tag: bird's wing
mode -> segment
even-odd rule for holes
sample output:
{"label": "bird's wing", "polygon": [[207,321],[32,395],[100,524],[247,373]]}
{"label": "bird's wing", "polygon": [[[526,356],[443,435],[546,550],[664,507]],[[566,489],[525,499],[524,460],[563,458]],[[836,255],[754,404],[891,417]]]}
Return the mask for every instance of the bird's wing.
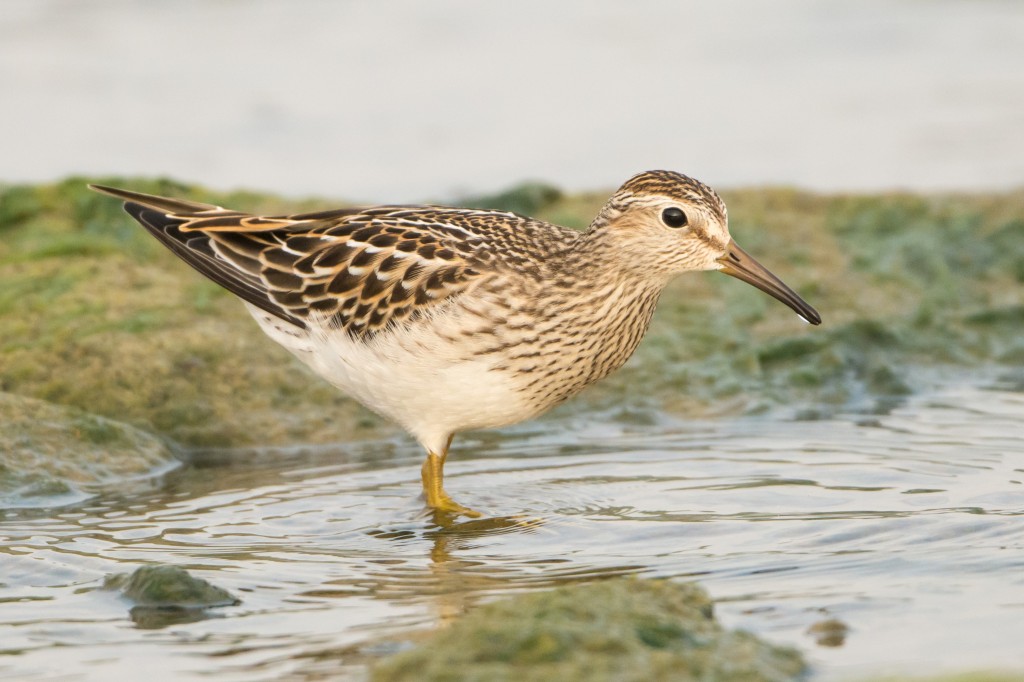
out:
{"label": "bird's wing", "polygon": [[363,337],[427,312],[450,297],[469,288],[495,263],[486,237],[473,229],[476,222],[491,226],[503,220],[513,224],[527,219],[508,213],[427,207],[384,206],[367,209],[347,209],[273,217],[255,216],[211,205],[159,197],[92,184],[90,188],[125,201],[125,210],[161,242],[192,267],[246,301],[298,327],[305,328],[314,320]]}

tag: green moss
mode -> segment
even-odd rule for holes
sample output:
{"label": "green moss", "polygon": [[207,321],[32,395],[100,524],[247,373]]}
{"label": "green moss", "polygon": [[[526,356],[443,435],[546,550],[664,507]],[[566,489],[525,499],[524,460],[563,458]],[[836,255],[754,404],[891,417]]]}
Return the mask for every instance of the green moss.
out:
{"label": "green moss", "polygon": [[41,212],[44,207],[41,201],[40,193],[30,186],[15,186],[13,187],[0,188],[0,229],[8,229]]}
{"label": "green moss", "polygon": [[504,210],[530,216],[535,215],[541,210],[554,204],[562,198],[562,192],[557,188],[547,184],[538,182],[524,182],[505,191],[494,194],[471,197],[459,202],[462,205],[475,208]]}
{"label": "green moss", "polygon": [[71,427],[76,434],[85,441],[98,445],[121,445],[130,442],[128,431],[125,426],[106,419],[102,419],[92,415],[81,415],[72,420]]}
{"label": "green moss", "polygon": [[506,681],[558,680],[562,682],[643,681],[656,679],[753,682],[797,679],[806,666],[795,651],[766,644],[746,632],[726,631],[714,620],[712,603],[705,592],[695,585],[656,580],[621,578],[588,585],[576,585],[515,597],[479,607],[447,628],[435,634],[414,649],[391,657],[374,668],[371,678],[377,682],[453,680]]}
{"label": "green moss", "polygon": [[894,368],[886,365],[874,365],[866,372],[867,384],[874,393],[885,396],[909,395],[912,391],[910,387]]}
{"label": "green moss", "polygon": [[145,606],[178,607],[208,607],[234,605],[241,602],[228,592],[202,579],[196,578],[180,567],[159,565],[139,567],[129,576],[120,575],[110,576],[105,580],[104,587],[108,589],[120,589],[123,595],[137,604]]}
{"label": "green moss", "polygon": [[130,575],[120,574],[107,576],[103,588],[120,590],[122,595],[135,603],[128,613],[138,628],[154,629],[201,620],[207,617],[207,611],[212,608],[236,605],[242,602],[227,591],[208,582],[190,575],[187,571],[179,567],[154,565],[141,567]]}
{"label": "green moss", "polygon": [[964,319],[968,324],[989,326],[1002,325],[1011,325],[1015,327],[1019,330],[1024,326],[1024,305],[1012,305],[999,308],[987,309],[969,315]]}
{"label": "green moss", "polygon": [[164,466],[175,461],[167,447],[157,438],[123,423],[31,398],[0,392],[0,452],[3,462],[0,468],[0,494],[22,498],[65,494],[72,485],[112,482],[121,478],[145,475],[156,467]]}
{"label": "green moss", "polygon": [[825,343],[823,338],[819,337],[788,338],[778,342],[767,344],[758,354],[758,359],[762,366],[769,366],[780,363],[802,359],[821,350]]}

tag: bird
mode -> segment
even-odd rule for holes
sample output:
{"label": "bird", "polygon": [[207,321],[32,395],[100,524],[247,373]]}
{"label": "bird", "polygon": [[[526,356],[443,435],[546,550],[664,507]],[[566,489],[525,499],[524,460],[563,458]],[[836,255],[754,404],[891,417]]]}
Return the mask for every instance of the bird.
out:
{"label": "bird", "polygon": [[89,188],[123,201],[126,212],[175,255],[240,298],[261,329],[329,383],[411,434],[427,452],[420,472],[426,509],[449,518],[482,516],[478,511],[457,503],[444,489],[444,467],[454,436],[460,432],[501,427],[539,416],[622,366],[639,345],[667,283],[686,272],[716,270],[749,283],[784,303],[811,325],[822,321],[814,308],[734,242],[729,231],[726,204],[710,186],[676,171],[656,170],[635,174],[612,194],[586,230],[574,230],[507,211],[422,205],[382,205],[273,216],[253,215],[212,205],[94,184]]}

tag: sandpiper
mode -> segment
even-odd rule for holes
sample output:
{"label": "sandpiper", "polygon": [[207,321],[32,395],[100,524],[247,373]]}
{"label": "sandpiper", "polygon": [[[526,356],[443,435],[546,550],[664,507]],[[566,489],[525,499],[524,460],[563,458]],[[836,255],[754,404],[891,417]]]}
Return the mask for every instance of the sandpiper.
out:
{"label": "sandpiper", "polygon": [[644,336],[662,291],[670,280],[687,271],[717,270],[750,283],[783,302],[813,325],[822,321],[813,308],[730,239],[725,202],[706,184],[672,171],[649,171],[633,176],[614,193],[585,231],[578,231],[504,211],[428,206],[377,206],[281,216],[256,216],[211,205],[95,185],[91,189],[125,200],[125,210],[163,244],[195,269],[240,297],[263,331],[335,386],[412,434],[427,451],[421,477],[427,507],[447,515],[480,515],[454,501],[443,489],[443,468],[453,436],[458,432],[508,425],[540,415],[625,364]]}

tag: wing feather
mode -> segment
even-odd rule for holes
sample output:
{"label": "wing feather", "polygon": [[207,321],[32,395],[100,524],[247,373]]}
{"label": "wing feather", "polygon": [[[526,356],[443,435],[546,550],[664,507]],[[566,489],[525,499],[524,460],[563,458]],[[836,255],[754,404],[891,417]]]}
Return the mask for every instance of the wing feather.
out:
{"label": "wing feather", "polygon": [[515,214],[487,211],[400,206],[365,209],[351,208],[283,216],[254,216],[220,207],[93,185],[93,189],[124,200],[126,211],[174,253],[205,276],[259,308],[298,327],[324,323],[364,338],[437,308],[452,297],[468,290],[487,273],[502,264],[479,225],[507,233],[506,239],[515,239],[515,227],[538,224]]}

